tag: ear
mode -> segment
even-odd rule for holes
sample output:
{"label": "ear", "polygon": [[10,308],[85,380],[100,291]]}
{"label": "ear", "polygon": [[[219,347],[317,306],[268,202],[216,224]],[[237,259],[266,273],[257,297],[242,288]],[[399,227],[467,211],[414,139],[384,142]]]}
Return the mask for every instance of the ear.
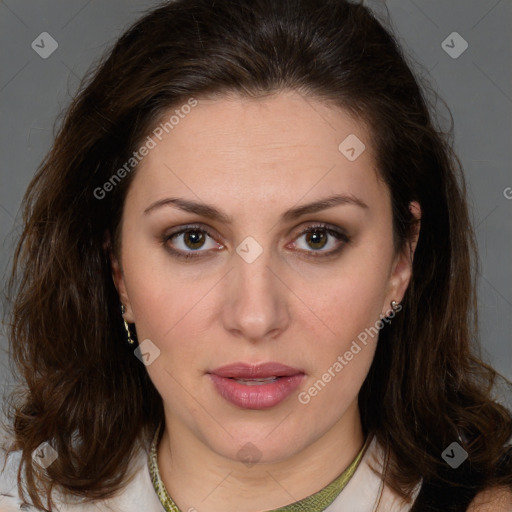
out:
{"label": "ear", "polygon": [[409,209],[416,221],[413,228],[410,239],[405,245],[404,249],[396,255],[393,263],[392,270],[388,283],[388,288],[382,314],[386,316],[389,314],[391,301],[401,302],[409,284],[412,274],[412,267],[415,250],[418,242],[421,224],[421,207],[417,201],[414,201],[409,204]]}
{"label": "ear", "polygon": [[104,248],[108,254],[110,262],[112,278],[120,299],[121,304],[125,307],[124,320],[128,323],[133,323],[135,322],[133,313],[127,291],[121,261],[114,254],[112,246],[110,233],[105,234]]}

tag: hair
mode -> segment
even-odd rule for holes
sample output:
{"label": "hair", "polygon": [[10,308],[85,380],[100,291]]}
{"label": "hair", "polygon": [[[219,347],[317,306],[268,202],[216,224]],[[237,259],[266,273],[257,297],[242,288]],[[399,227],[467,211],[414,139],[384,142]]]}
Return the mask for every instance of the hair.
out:
{"label": "hair", "polygon": [[[112,496],[127,483],[129,465],[139,440],[163,420],[163,401],[127,342],[120,313],[119,298],[112,279],[109,252],[120,254],[119,230],[124,200],[137,166],[99,198],[97,192],[122,168],[168,110],[196,99],[232,94],[257,99],[290,90],[337,106],[367,125],[378,171],[391,193],[395,249],[404,249],[418,225],[408,207],[412,200],[421,205],[421,228],[414,256],[412,278],[402,302],[403,312],[381,331],[373,364],[358,396],[364,431],[372,434],[392,454],[383,474],[387,485],[409,501],[416,484],[423,483],[412,510],[464,510],[478,491],[495,486],[512,487],[512,455],[507,443],[512,433],[512,414],[492,396],[497,372],[479,359],[475,276],[478,260],[468,212],[462,167],[451,146],[453,126],[446,133],[437,125],[427,99],[428,86],[414,76],[394,34],[365,6],[341,0],[175,0],[150,11],[123,34],[111,50],[87,76],[66,113],[52,147],[27,189],[23,202],[23,230],[15,251],[9,291],[12,302],[10,341],[11,355],[24,384],[12,397],[9,411],[14,443],[11,449],[22,450],[18,476],[19,493],[25,497],[22,480],[35,507],[52,510],[51,490],[57,487],[67,494],[93,500]],[[32,465],[31,452],[48,439],[60,456],[42,475]],[[454,470],[443,461],[440,453],[455,440],[470,454],[467,461]]]}

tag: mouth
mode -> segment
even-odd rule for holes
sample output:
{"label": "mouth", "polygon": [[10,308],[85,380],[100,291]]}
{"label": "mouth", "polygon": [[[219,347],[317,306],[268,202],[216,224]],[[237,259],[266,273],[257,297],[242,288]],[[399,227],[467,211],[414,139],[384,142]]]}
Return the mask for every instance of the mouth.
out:
{"label": "mouth", "polygon": [[233,405],[245,409],[265,409],[273,407],[284,401],[300,384],[306,375],[303,370],[278,363],[271,362],[258,365],[252,365],[245,363],[236,363],[220,367],[208,373],[216,391],[227,401]]}
{"label": "mouth", "polygon": [[268,384],[277,381],[277,379],[282,377],[273,376],[273,377],[264,378],[260,379],[234,379],[237,383],[242,384],[248,386],[255,386],[259,385]]}

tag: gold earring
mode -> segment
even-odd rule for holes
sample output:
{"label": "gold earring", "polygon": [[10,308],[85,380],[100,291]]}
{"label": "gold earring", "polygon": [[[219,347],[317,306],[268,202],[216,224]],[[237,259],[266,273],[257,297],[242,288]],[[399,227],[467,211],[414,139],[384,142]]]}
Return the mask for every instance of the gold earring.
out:
{"label": "gold earring", "polygon": [[400,303],[394,300],[392,300],[390,304],[392,309],[393,314],[392,316],[388,316],[387,319],[388,323],[391,324],[392,322],[392,318],[394,318],[394,312],[401,309]]}
{"label": "gold earring", "polygon": [[131,334],[129,326],[124,318],[124,315],[126,311],[126,309],[124,305],[121,305],[121,311],[126,332],[127,332],[127,340],[130,345],[134,345],[134,341],[132,337],[131,338]]}

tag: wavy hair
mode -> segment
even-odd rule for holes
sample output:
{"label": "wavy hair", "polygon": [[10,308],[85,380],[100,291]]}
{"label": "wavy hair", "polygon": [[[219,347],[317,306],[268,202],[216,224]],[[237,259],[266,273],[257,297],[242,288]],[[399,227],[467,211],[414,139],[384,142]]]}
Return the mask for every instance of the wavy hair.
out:
{"label": "wavy hair", "polygon": [[[106,194],[97,193],[129,159],[166,111],[191,99],[233,94],[256,98],[289,90],[340,106],[369,127],[379,173],[391,192],[395,246],[398,251],[410,241],[415,222],[407,205],[415,200],[421,204],[422,216],[411,281],[402,303],[404,311],[380,332],[376,356],[358,397],[364,429],[392,453],[383,475],[388,485],[407,500],[418,481],[423,483],[412,510],[463,510],[479,490],[494,486],[512,486],[512,459],[508,441],[512,433],[512,414],[492,397],[492,388],[498,374],[478,357],[475,270],[478,263],[461,165],[452,149],[452,128],[445,133],[438,125],[428,99],[429,87],[415,76],[392,31],[365,6],[340,0],[175,0],[150,11],[123,34],[108,54],[88,74],[66,113],[52,147],[29,186],[23,201],[23,230],[16,249],[9,289],[12,302],[10,341],[11,356],[25,384],[10,399],[10,422],[15,441],[12,449],[22,450],[17,485],[23,495],[22,480],[35,507],[52,510],[51,488],[92,500],[111,496],[127,483],[129,465],[138,442],[163,419],[162,400],[126,341],[117,294],[111,276],[109,250],[119,252],[119,226],[126,194],[137,166]],[[43,476],[36,473],[31,460],[32,451],[48,439],[60,455]],[[468,461],[453,470],[443,460],[440,453],[455,440],[469,453]]]}

